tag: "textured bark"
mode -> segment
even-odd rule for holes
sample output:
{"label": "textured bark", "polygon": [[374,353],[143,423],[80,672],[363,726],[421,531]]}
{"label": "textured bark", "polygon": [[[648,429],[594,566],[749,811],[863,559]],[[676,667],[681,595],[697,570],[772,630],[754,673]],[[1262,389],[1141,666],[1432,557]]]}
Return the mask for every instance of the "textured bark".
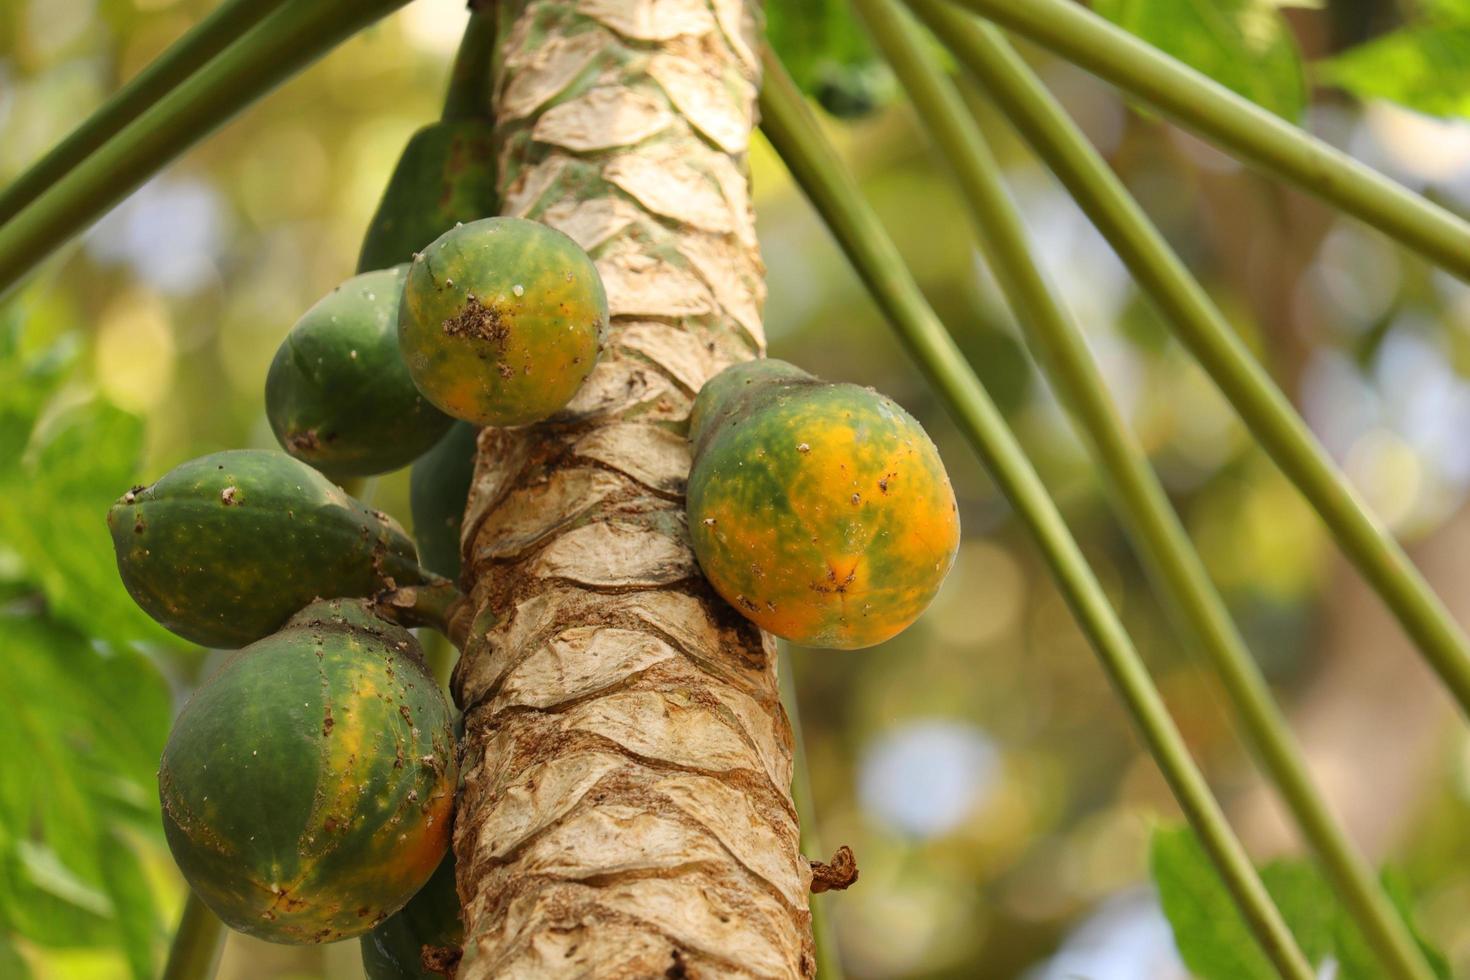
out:
{"label": "textured bark", "polygon": [[774,644],[721,603],[700,576],[687,540],[682,496],[690,461],[684,433],[694,392],[721,366],[761,352],[763,277],[750,211],[745,156],[755,111],[759,4],[748,0],[501,0],[502,45],[494,95],[504,213],[539,219],[569,234],[593,255],[607,288],[614,323],[598,368],[568,409],[546,425],[483,432],[464,530],[465,581],[476,613],[453,684],[465,716],[465,779],[454,839],[468,935],[459,977],[808,976],[813,972],[807,895],[812,872],[801,856],[790,788],[792,740],[776,689]]}

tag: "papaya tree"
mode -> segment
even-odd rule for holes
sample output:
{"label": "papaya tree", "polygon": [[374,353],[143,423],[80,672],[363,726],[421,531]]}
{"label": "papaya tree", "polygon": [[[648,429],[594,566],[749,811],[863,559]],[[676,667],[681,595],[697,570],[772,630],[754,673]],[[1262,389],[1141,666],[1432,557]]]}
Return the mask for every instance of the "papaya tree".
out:
{"label": "papaya tree", "polygon": [[[107,515],[119,575],[139,609],[178,638],[235,652],[197,688],[175,723],[157,773],[165,836],[191,891],[166,970],[180,980],[212,973],[223,924],[283,944],[359,939],[370,977],[839,976],[816,894],[858,881],[853,853],[814,846],[791,698],[778,681],[777,641],[848,650],[887,641],[923,614],[956,559],[962,514],[939,450],[912,415],[882,394],[766,357],[765,276],[751,202],[749,155],[759,126],[1032,540],[1191,827],[1155,845],[1155,874],[1190,968],[1213,978],[1231,956],[1263,975],[1308,980],[1328,958],[1368,974],[1427,980],[1443,967],[1317,791],[1289,725],[1085,340],[1035,254],[982,122],[953,76],[977,82],[1106,238],[1167,324],[1400,623],[1461,709],[1470,711],[1470,640],[1118,177],[1010,43],[1014,34],[1077,64],[1218,147],[1362,220],[1460,278],[1470,278],[1470,223],[1314,138],[1290,121],[1302,106],[1271,81],[1290,31],[1274,3],[1197,25],[1195,4],[1050,0],[474,0],[440,119],[412,135],[367,230],[355,273],[300,315],[261,381],[263,411],[281,451],[229,449],[184,462],[151,484],[123,488]],[[980,252],[1109,492],[1123,528],[1186,641],[1218,673],[1235,716],[1321,871],[1258,872],[1227,819],[1108,595],[963,346],[967,324],[938,316],[813,112],[861,113],[898,91],[907,99],[958,185]],[[405,0],[225,1],[0,196],[0,291],[224,120]],[[1335,59],[1326,76],[1363,94],[1422,100],[1423,85],[1382,92],[1383,41]],[[413,535],[359,498],[363,481],[411,465]],[[422,646],[433,632],[457,650],[445,698]],[[1232,933],[1189,918],[1207,904]],[[1332,911],[1305,922],[1301,895]],[[1426,106],[1463,105],[1438,91]]]}

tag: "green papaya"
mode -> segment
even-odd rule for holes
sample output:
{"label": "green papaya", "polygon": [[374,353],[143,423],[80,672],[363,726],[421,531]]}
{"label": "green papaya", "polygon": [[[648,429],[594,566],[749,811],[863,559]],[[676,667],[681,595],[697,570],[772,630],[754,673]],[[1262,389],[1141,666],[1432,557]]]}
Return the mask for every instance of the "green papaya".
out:
{"label": "green papaya", "polygon": [[468,423],[457,421],[437,444],[414,463],[410,471],[410,501],[414,536],[423,566],[434,573],[452,580],[459,578],[461,559],[461,526],[474,470],[478,429]]}
{"label": "green papaya", "polygon": [[463,118],[434,122],[415,133],[403,151],[365,235],[357,267],[359,272],[386,268],[410,261],[415,254],[457,223],[473,221],[494,214],[497,209],[491,121],[485,119]]}
{"label": "green papaya", "polygon": [[709,381],[697,397],[691,417],[692,466],[687,493],[687,516],[693,548],[705,575],[722,597],[761,628],[802,645],[854,649],[882,642],[911,624],[929,604],[953,563],[959,543],[959,523],[954,493],[937,450],[916,420],[890,399],[858,385],[824,382],[785,362],[769,360],[733,365]]}
{"label": "green papaya", "polygon": [[278,442],[288,453],[336,479],[380,474],[404,467],[430,448],[448,429],[452,420],[427,402],[414,385],[398,348],[397,316],[408,266],[363,273],[348,280],[310,308],[294,326],[276,353],[267,376],[265,391],[266,414]]}
{"label": "green papaya", "polygon": [[281,630],[234,654],[194,692],[174,724],[161,759],[159,783],[165,834],[172,854],[193,891],[229,926],[252,936],[287,944],[330,942],[363,934],[403,907],[441,864],[448,847],[458,768],[450,709],[410,632],[375,617],[362,600],[333,599],[312,603],[289,620]]}
{"label": "green papaya", "polygon": [[139,607],[175,634],[206,646],[234,648],[251,643],[275,631],[294,613],[318,597],[368,596],[386,588],[424,582],[427,575],[418,565],[413,543],[395,521],[350,497],[314,469],[280,452],[233,449],[181,463],[151,486],[132,489],[109,508],[108,519],[121,578]]}
{"label": "green papaya", "polygon": [[455,877],[456,866],[452,848],[431,878],[404,908],[360,938],[362,961],[367,980],[437,980],[444,974],[428,971],[423,962],[424,949],[456,951],[463,945],[464,933]]}
{"label": "green papaya", "polygon": [[566,405],[594,367],[608,323],[608,305],[601,279],[590,257],[568,236],[535,221],[501,217],[472,222],[449,230],[421,252],[410,265],[399,318],[399,344],[413,380],[428,399],[451,416],[481,425],[512,426],[543,420]]}

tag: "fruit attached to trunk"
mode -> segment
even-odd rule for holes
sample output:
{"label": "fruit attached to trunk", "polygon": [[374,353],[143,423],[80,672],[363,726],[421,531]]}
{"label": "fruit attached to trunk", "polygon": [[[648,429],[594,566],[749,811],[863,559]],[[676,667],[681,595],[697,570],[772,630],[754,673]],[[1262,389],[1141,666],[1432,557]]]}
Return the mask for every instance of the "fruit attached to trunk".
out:
{"label": "fruit attached to trunk", "polygon": [[381,474],[404,467],[433,446],[453,421],[428,403],[416,388],[399,351],[396,320],[408,266],[402,266],[360,274],[344,282],[305,313],[284,340],[271,365],[265,387],[266,413],[279,444],[291,455],[336,478]]}
{"label": "fruit attached to trunk", "polygon": [[929,604],[952,565],[960,539],[955,497],[938,452],[917,421],[890,399],[858,385],[824,382],[784,362],[767,360],[735,365],[711,380],[697,397],[691,421],[694,461],[688,487],[689,529],[700,566],[717,591],[745,616],[772,633],[807,646],[853,649],[880,643],[910,625]]}
{"label": "fruit attached to trunk", "polygon": [[410,267],[399,319],[400,346],[412,377],[425,396],[447,414],[481,425],[512,426],[543,420],[565,406],[594,367],[608,323],[608,306],[601,279],[592,261],[571,238],[538,222],[502,217],[472,222],[448,231],[421,252]]}
{"label": "fruit attached to trunk", "polygon": [[131,490],[110,507],[108,518],[120,574],[130,594],[144,611],[180,637],[208,646],[238,648],[268,635],[314,599],[370,595],[385,589],[424,581],[411,540],[391,517],[364,506],[310,467],[277,451],[231,450],[182,463],[152,485]]}
{"label": "fruit attached to trunk", "polygon": [[327,943],[365,933],[402,907],[429,879],[446,854],[457,773],[450,708],[425,665],[412,633],[376,618],[361,600],[327,600],[307,606],[276,633],[236,653],[196,691],[174,724],[158,774],[165,832],[173,855],[193,891],[232,928],[276,943]]}

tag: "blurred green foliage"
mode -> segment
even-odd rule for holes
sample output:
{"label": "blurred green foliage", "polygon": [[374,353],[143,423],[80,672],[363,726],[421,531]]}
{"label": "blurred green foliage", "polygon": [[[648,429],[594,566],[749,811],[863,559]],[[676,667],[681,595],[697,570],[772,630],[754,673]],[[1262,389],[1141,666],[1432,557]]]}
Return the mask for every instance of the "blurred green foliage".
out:
{"label": "blurred green foliage", "polygon": [[1126,29],[1250,99],[1292,121],[1300,119],[1306,95],[1301,59],[1297,43],[1279,8],[1289,6],[1315,6],[1314,0],[1204,0],[1198,3],[1175,0],[1095,0],[1094,9]]}
{"label": "blurred green foliage", "polygon": [[1385,98],[1432,115],[1470,117],[1470,4],[1462,0],[1430,0],[1420,20],[1326,60],[1317,66],[1323,80],[1351,91],[1360,98]]}
{"label": "blurred green foliage", "polygon": [[[1183,959],[1201,980],[1270,980],[1278,974],[1260,951],[1194,833],[1186,827],[1155,830],[1150,845],[1150,864],[1164,910],[1171,923]],[[1276,860],[1261,869],[1261,878],[1310,963],[1324,970],[1331,961],[1340,980],[1371,980],[1381,975],[1381,967],[1366,940],[1335,896],[1330,885],[1314,865],[1302,859]],[[1442,953],[1420,939],[1421,947],[1437,977],[1449,980],[1449,966]],[[1400,879],[1385,873],[1390,895],[1406,914],[1410,912]]]}
{"label": "blurred green foliage", "polygon": [[[108,502],[185,459],[226,447],[274,445],[262,415],[264,373],[280,340],[304,309],[352,273],[364,228],[406,138],[435,115],[462,18],[457,0],[417,0],[221,130],[142,190],[0,310],[0,977],[112,978],[155,973],[183,892],[160,841],[153,774],[173,710],[216,661],[168,636],[133,608],[115,575],[103,517]],[[875,385],[921,418],[946,456],[966,532],[957,567],[929,614],[896,640],[851,654],[795,650],[796,674],[825,842],[855,847],[863,879],[852,891],[818,899],[831,911],[852,976],[1058,980],[1069,973],[1098,979],[1172,976],[1145,970],[1138,949],[1184,976],[1154,894],[1147,889],[1149,828],[1177,813],[1031,546],[767,148],[757,143],[751,165],[768,276],[771,352],[833,378]],[[1470,971],[1470,741],[1377,606],[1337,561],[1318,524],[1170,337],[1115,257],[976,92],[965,93],[992,137],[1048,270],[1085,327],[1113,389],[1351,826],[1377,855],[1402,868],[1416,919],[1460,974]],[[1460,615],[1470,610],[1470,582],[1455,572],[1470,526],[1470,290],[1155,119],[1132,116],[1111,90],[1077,70],[1036,56],[1037,68],[1189,262],[1377,510],[1410,541]],[[1101,492],[1095,472],[1033,367],[989,274],[976,257],[960,201],[840,3],[769,3],[777,44],[821,96],[826,63],[877,81],[856,101],[873,111],[827,122],[942,316],[965,323],[966,352],[1027,445],[1159,681],[1191,745],[1256,853],[1292,848],[1222,708],[1214,683],[1159,608]],[[207,0],[20,0],[0,7],[0,180],[14,175],[208,7]],[[1331,93],[1308,99],[1297,69],[1270,68],[1247,89],[1325,138],[1462,212],[1470,210],[1470,129]],[[1267,50],[1322,64],[1345,45],[1445,22],[1466,0],[1437,0],[1402,26],[1384,4],[1333,0],[1326,10],[1282,9],[1274,2],[1200,4],[1229,12],[1226,31],[1174,39],[1205,71],[1237,72],[1242,38],[1266,24]],[[357,978],[356,944],[308,950],[230,940],[225,978]],[[1182,0],[1106,0],[1141,23],[1189,24]],[[405,472],[377,480],[366,492],[393,515],[410,517]]]}

